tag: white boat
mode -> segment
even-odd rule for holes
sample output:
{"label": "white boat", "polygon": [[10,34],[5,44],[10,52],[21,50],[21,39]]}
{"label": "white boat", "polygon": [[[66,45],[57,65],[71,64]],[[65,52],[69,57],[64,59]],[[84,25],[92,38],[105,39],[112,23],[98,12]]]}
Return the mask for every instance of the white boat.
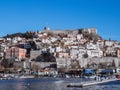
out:
{"label": "white boat", "polygon": [[98,76],[93,75],[91,76],[84,76],[84,78],[89,79],[89,78],[92,79],[96,79],[94,78]]}
{"label": "white boat", "polygon": [[34,76],[30,75],[23,75],[19,77],[20,79],[29,78],[34,78]]}
{"label": "white boat", "polygon": [[65,75],[66,78],[72,78],[68,75]]}

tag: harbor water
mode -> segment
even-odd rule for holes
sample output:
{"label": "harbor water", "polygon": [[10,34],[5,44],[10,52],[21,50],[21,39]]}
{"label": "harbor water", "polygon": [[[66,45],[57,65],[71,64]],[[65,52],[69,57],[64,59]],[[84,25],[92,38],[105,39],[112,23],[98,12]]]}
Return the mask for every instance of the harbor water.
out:
{"label": "harbor water", "polygon": [[97,85],[94,85],[81,88],[77,87],[67,87],[67,84],[70,83],[79,82],[86,81],[89,79],[73,78],[50,78],[52,77],[48,78],[49,77],[45,78],[44,76],[44,78],[34,79],[18,79],[4,80],[0,80],[0,90],[120,90],[120,80],[116,81],[109,82]]}

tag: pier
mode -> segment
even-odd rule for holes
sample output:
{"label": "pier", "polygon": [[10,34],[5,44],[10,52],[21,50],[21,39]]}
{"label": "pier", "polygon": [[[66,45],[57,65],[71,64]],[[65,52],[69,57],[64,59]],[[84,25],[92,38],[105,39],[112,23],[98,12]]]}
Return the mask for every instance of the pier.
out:
{"label": "pier", "polygon": [[110,79],[99,81],[90,81],[86,82],[74,83],[70,83],[66,86],[69,87],[82,87],[94,85],[98,84],[107,83],[108,82],[120,80],[120,79],[116,79],[118,78],[114,79]]}

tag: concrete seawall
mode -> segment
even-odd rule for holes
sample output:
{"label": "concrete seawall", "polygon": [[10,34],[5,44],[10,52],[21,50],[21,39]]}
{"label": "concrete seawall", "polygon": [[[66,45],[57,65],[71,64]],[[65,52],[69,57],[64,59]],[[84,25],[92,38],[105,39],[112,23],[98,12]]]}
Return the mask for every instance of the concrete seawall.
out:
{"label": "concrete seawall", "polygon": [[109,80],[97,81],[92,81],[86,82],[74,83],[70,83],[66,86],[69,87],[82,87],[94,85],[98,84],[107,83],[108,82],[120,80],[120,79],[107,79]]}

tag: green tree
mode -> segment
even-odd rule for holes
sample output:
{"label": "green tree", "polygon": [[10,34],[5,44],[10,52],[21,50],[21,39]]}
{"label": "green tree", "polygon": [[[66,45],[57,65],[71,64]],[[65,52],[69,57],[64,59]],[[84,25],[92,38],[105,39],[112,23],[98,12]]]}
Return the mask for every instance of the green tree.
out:
{"label": "green tree", "polygon": [[84,55],[83,53],[83,58],[88,58],[88,54],[86,52]]}
{"label": "green tree", "polygon": [[9,68],[13,67],[13,63],[12,60],[4,59],[1,61],[1,65],[5,67],[3,68]]}

